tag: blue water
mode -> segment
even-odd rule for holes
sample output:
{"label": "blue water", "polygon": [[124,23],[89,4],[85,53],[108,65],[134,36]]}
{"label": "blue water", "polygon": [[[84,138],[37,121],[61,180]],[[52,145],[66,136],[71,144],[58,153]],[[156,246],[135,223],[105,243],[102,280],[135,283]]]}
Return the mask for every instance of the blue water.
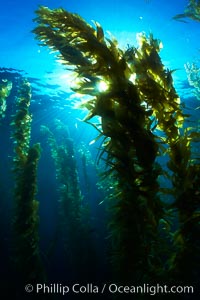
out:
{"label": "blue water", "polygon": [[[48,284],[60,283],[72,285],[77,282],[100,284],[113,280],[107,262],[108,257],[107,250],[108,233],[107,228],[107,215],[106,204],[103,202],[106,192],[99,180],[99,174],[103,170],[102,162],[98,163],[98,148],[101,144],[101,140],[92,143],[98,134],[93,127],[81,122],[87,112],[74,109],[74,102],[79,99],[74,97],[70,89],[69,72],[56,61],[56,57],[47,48],[39,46],[32,31],[36,25],[33,20],[36,16],[35,12],[39,5],[47,6],[52,9],[62,7],[71,12],[79,14],[92,25],[92,21],[98,21],[105,31],[111,32],[119,42],[121,48],[126,49],[128,45],[137,45],[136,34],[142,32],[153,33],[154,37],[162,41],[163,47],[160,53],[163,63],[168,69],[177,69],[173,76],[175,87],[182,100],[189,107],[197,107],[198,103],[192,92],[192,87],[188,84],[186,72],[184,66],[187,62],[191,63],[199,59],[199,45],[200,27],[199,23],[189,19],[185,23],[172,19],[175,15],[183,12],[187,4],[186,0],[169,1],[161,0],[103,0],[99,1],[91,0],[56,0],[34,0],[30,1],[18,0],[8,0],[1,3],[0,18],[0,78],[11,80],[13,84],[13,89],[8,99],[6,117],[0,122],[0,156],[0,191],[1,195],[0,216],[1,235],[0,240],[0,255],[2,291],[4,286],[14,285],[14,289],[19,290],[14,292],[13,299],[17,299],[24,287],[18,286],[17,276],[12,268],[12,258],[13,188],[15,184],[12,170],[13,166],[13,141],[10,137],[11,133],[10,124],[15,113],[15,99],[19,83],[18,78],[27,77],[32,87],[32,97],[30,112],[33,116],[31,138],[31,145],[38,142],[41,144],[42,150],[37,173],[37,199],[39,203],[39,246]],[[60,193],[61,183],[57,178],[55,165],[47,137],[41,133],[41,125],[47,126],[54,134],[58,143],[62,145],[63,139],[68,138],[72,143],[75,166],[78,183],[84,201],[89,207],[89,213],[88,217],[90,237],[94,246],[96,259],[93,267],[79,266],[77,271],[70,263],[70,258],[73,254],[71,249],[66,255],[63,239],[65,233],[60,222]],[[55,121],[61,124],[61,132],[56,131]],[[198,111],[194,111],[193,118],[199,118]],[[106,188],[112,190],[113,186],[112,182]],[[63,128],[63,123],[67,127],[68,134]],[[24,299],[29,299],[29,294],[25,294]]]}

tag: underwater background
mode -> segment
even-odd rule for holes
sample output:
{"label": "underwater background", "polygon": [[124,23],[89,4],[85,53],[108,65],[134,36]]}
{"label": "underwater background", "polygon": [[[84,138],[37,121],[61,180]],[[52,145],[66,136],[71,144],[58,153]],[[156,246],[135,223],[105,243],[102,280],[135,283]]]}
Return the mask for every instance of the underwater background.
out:
{"label": "underwater background", "polygon": [[[196,0],[137,0],[109,0],[105,1],[85,0],[48,0],[16,1],[8,0],[1,3],[0,20],[0,126],[1,146],[0,157],[0,294],[15,299],[80,299],[125,299],[148,299],[154,294],[160,298],[197,299],[200,294],[200,150],[199,111],[200,87],[199,37],[200,33],[200,1]],[[158,285],[179,286],[178,292],[163,293],[152,288]],[[193,290],[183,292],[183,286],[192,286]],[[135,286],[143,286],[143,291],[135,292]]]}

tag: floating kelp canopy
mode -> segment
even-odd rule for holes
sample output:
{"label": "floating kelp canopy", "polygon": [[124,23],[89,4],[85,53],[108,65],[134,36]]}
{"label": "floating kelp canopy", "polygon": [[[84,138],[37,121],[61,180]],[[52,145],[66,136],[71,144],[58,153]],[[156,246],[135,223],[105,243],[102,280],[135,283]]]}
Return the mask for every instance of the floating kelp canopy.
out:
{"label": "floating kelp canopy", "polygon": [[[33,31],[42,45],[47,46],[56,52],[59,60],[65,66],[70,66],[76,77],[72,90],[82,95],[89,95],[88,100],[80,101],[79,107],[87,109],[88,113],[83,120],[93,125],[104,140],[99,158],[104,158],[107,168],[104,175],[113,185],[113,192],[108,196],[111,214],[111,219],[108,225],[111,248],[111,260],[114,272],[114,278],[122,283],[134,283],[166,281],[170,273],[171,282],[196,282],[196,275],[199,271],[200,261],[198,257],[200,246],[196,241],[200,230],[199,223],[200,218],[199,157],[192,157],[191,140],[199,141],[199,132],[194,128],[184,129],[184,122],[189,116],[183,113],[180,99],[173,85],[172,71],[165,68],[158,54],[163,44],[151,34],[148,38],[143,34],[138,35],[138,47],[130,47],[125,50],[120,49],[116,39],[111,36],[106,37],[102,28],[98,22],[94,22],[94,27],[87,23],[79,15],[68,12],[61,8],[52,10],[46,7],[40,7],[36,12],[37,16],[35,20],[38,24]],[[175,212],[178,217],[179,227],[174,235],[170,228],[170,220]],[[171,183],[170,188],[163,188],[160,183],[160,176],[165,176]],[[173,202],[171,206],[163,202],[161,197],[166,194],[173,196]],[[166,156],[167,164],[163,167],[158,162],[161,156]],[[91,121],[94,116],[100,117],[99,125]],[[170,241],[169,245],[163,242],[163,234]],[[191,248],[194,254],[195,262],[191,254]],[[194,271],[194,262],[196,266]]]}

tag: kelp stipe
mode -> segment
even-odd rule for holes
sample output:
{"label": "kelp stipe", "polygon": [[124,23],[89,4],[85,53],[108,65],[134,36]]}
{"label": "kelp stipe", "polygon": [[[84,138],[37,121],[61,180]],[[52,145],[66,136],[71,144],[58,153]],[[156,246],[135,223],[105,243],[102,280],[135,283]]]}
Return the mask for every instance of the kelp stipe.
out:
{"label": "kelp stipe", "polygon": [[[100,125],[93,124],[97,129],[100,136],[105,136],[100,158],[107,154],[105,161],[107,168],[105,175],[110,177],[114,183],[114,191],[110,196],[112,218],[109,225],[112,250],[112,261],[115,272],[115,279],[121,282],[128,283],[158,282],[168,280],[168,270],[175,280],[183,281],[185,274],[189,278],[191,274],[182,273],[181,263],[176,262],[176,254],[172,254],[171,260],[162,253],[167,253],[167,249],[162,249],[162,239],[159,233],[159,227],[163,224],[168,224],[169,214],[168,205],[161,200],[165,192],[173,196],[174,202],[170,208],[178,211],[181,233],[187,241],[188,225],[194,222],[196,236],[198,225],[199,194],[196,190],[199,176],[199,168],[198,161],[191,161],[190,146],[194,133],[184,131],[183,124],[187,116],[182,112],[180,100],[173,86],[172,71],[165,69],[159,56],[161,45],[159,41],[154,39],[152,35],[148,38],[143,34],[139,36],[139,48],[132,47],[124,51],[119,48],[116,40],[112,37],[106,38],[100,25],[95,21],[96,28],[92,27],[76,14],[72,14],[62,9],[51,10],[40,6],[35,20],[39,24],[33,31],[42,43],[59,52],[58,56],[62,63],[73,66],[73,71],[77,74],[76,86],[72,88],[76,93],[89,95],[90,99],[80,103],[80,107],[88,109],[89,113],[84,120],[88,123],[95,116],[100,116]],[[162,188],[159,181],[160,175],[166,175],[171,182],[172,188]],[[166,155],[168,159],[167,169],[160,166],[157,159],[161,155]],[[194,197],[189,203],[191,213],[188,217],[188,205],[184,205],[187,194]],[[179,253],[181,245],[177,245],[176,233],[174,237],[175,244],[174,249]],[[182,252],[189,250],[189,244],[185,243],[181,249]],[[171,237],[170,226],[166,226],[166,233]],[[191,246],[195,249],[196,245],[193,238]],[[184,265],[184,255],[181,255],[181,261]],[[188,182],[184,190],[180,187]],[[186,231],[181,229],[187,227]],[[176,273],[174,266],[177,266]]]}
{"label": "kelp stipe", "polygon": [[67,268],[71,271],[71,281],[74,276],[74,280],[82,279],[86,280],[92,277],[91,272],[94,272],[95,264],[95,253],[90,234],[91,230],[90,225],[90,214],[87,199],[84,200],[80,187],[73,141],[70,137],[69,130],[65,124],[59,120],[55,120],[55,125],[53,130],[50,130],[47,126],[43,125],[41,127],[41,133],[47,137],[48,142],[55,165],[59,196],[58,203],[59,216],[58,233],[62,238],[64,246],[64,259],[63,263],[66,263]]}
{"label": "kelp stipe", "polygon": [[13,267],[16,272],[17,282],[18,286],[16,288],[19,294],[23,294],[24,284],[28,282],[36,283],[40,280],[44,280],[42,265],[40,259],[39,246],[38,223],[39,219],[38,214],[38,206],[39,204],[35,197],[37,192],[37,167],[40,154],[40,145],[36,144],[30,147],[31,126],[32,118],[29,109],[31,98],[31,90],[30,85],[27,80],[24,79],[20,85],[16,99],[16,112],[13,116],[13,120],[11,124],[12,130],[11,136],[13,141],[14,148],[13,171],[15,180],[14,197],[13,237],[13,258],[14,262]]}

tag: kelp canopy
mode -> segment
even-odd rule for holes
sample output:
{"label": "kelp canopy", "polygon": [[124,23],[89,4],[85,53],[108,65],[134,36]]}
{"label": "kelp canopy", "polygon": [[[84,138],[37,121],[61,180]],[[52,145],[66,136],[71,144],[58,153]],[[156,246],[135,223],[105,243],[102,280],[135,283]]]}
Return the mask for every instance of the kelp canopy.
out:
{"label": "kelp canopy", "polygon": [[[68,12],[61,8],[52,10],[46,7],[40,7],[37,11],[37,26],[33,31],[42,44],[56,52],[61,63],[72,68],[76,75],[75,85],[72,89],[77,93],[90,96],[88,100],[80,102],[80,107],[85,108],[89,111],[84,121],[89,122],[95,116],[100,116],[100,124],[91,123],[99,133],[99,137],[104,137],[100,158],[107,156],[105,160],[108,168],[105,174],[113,185],[113,193],[109,196],[112,216],[109,226],[112,249],[112,261],[117,279],[124,283],[152,281],[158,282],[158,278],[167,278],[166,270],[169,269],[172,280],[185,281],[186,273],[188,281],[196,278],[196,272],[190,264],[185,265],[185,261],[191,262],[192,258],[190,249],[196,254],[195,262],[199,267],[200,263],[196,258],[200,248],[196,243],[195,234],[191,234],[191,230],[195,229],[195,233],[199,232],[200,210],[199,172],[198,158],[192,157],[191,146],[191,139],[199,140],[199,134],[191,127],[186,130],[183,126],[184,120],[187,116],[183,114],[179,98],[173,86],[172,71],[165,69],[159,56],[162,44],[151,35],[147,38],[144,34],[138,35],[138,47],[130,47],[126,50],[119,49],[116,39],[110,36],[105,38],[104,32],[99,23],[95,22],[93,27],[84,21],[79,15]],[[163,263],[163,258],[166,254],[159,231],[161,224],[169,224],[169,217],[167,206],[161,200],[164,193],[171,194],[174,200],[173,207],[178,213],[180,227],[174,236],[169,232],[170,239],[174,238],[174,248],[169,261]],[[166,176],[171,183],[170,189],[161,187],[159,183],[159,175]],[[157,163],[159,155],[167,155],[167,164],[164,169]],[[165,226],[165,235],[170,226]]]}

